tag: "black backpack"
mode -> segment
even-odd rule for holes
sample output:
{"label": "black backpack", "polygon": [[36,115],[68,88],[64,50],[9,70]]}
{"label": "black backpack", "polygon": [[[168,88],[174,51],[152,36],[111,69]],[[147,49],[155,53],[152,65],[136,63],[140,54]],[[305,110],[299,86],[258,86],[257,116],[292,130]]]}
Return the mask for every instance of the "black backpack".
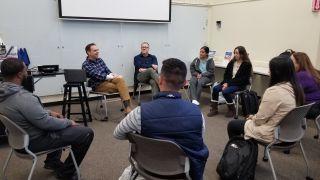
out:
{"label": "black backpack", "polygon": [[256,92],[254,91],[245,90],[245,91],[240,94],[240,98],[241,102],[243,116],[246,117],[248,115],[252,114],[256,114],[258,112],[259,104],[259,100]]}
{"label": "black backpack", "polygon": [[246,140],[242,137],[234,137],[229,140],[225,148],[222,156],[216,170],[220,176],[222,180],[254,180],[256,163],[257,163],[258,147],[257,143],[252,140]]}

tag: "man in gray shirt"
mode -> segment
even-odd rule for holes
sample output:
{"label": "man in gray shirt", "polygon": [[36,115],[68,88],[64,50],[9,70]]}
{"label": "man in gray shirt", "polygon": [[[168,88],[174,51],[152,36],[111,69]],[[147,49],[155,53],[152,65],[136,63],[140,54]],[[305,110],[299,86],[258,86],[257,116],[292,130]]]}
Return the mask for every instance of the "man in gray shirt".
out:
{"label": "man in gray shirt", "polygon": [[[94,134],[91,128],[80,126],[73,121],[65,118],[58,113],[49,110],[45,110],[38,97],[25,89],[23,86],[27,76],[27,69],[24,63],[20,60],[13,58],[8,58],[1,63],[1,70],[4,80],[0,85],[0,113],[9,118],[28,133],[30,139],[29,148],[34,153],[51,149],[53,149],[70,145],[74,153],[78,166],[81,163],[93,139]],[[58,179],[77,179],[71,155],[70,154],[63,164],[60,160],[62,152],[60,150],[49,154],[48,153],[44,168],[55,170]],[[22,152],[25,150],[16,150]]]}

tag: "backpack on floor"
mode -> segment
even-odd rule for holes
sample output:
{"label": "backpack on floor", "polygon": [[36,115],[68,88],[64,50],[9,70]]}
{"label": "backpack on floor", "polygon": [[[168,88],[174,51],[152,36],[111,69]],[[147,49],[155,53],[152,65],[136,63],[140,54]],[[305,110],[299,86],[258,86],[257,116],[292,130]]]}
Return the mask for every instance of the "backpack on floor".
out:
{"label": "backpack on floor", "polygon": [[243,116],[246,117],[248,115],[252,114],[256,114],[258,112],[259,104],[259,100],[256,92],[254,91],[245,90],[245,91],[240,94],[240,98],[242,109]]}
{"label": "backpack on floor", "polygon": [[257,163],[258,147],[257,143],[252,140],[246,140],[242,137],[234,137],[228,141],[216,170],[220,176],[222,180],[254,180],[256,163]]}

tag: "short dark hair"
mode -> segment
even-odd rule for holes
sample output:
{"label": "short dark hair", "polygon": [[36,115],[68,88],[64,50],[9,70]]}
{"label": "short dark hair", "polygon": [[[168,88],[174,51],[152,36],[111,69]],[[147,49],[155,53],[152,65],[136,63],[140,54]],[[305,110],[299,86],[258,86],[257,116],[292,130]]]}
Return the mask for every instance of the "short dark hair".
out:
{"label": "short dark hair", "polygon": [[281,55],[274,58],[269,62],[270,76],[270,82],[269,87],[273,86],[279,83],[284,83],[289,82],[292,86],[294,93],[297,107],[304,104],[304,96],[303,91],[296,77],[294,65],[291,59],[287,57]]}
{"label": "short dark hair", "polygon": [[183,87],[184,83],[186,79],[187,72],[187,68],[184,62],[178,59],[174,58],[170,58],[168,59],[163,61],[163,64],[161,70],[161,74],[164,78],[168,85],[170,89],[177,90],[178,90]]}
{"label": "short dark hair", "polygon": [[6,58],[1,64],[1,73],[5,79],[7,78],[11,78],[18,74],[18,73],[23,71],[25,67],[24,62],[21,60],[17,58]]}
{"label": "short dark hair", "polygon": [[201,49],[202,49],[207,53],[205,54],[209,54],[209,47],[205,46],[201,47]]}
{"label": "short dark hair", "polygon": [[85,51],[88,56],[88,51],[90,51],[92,46],[96,46],[96,44],[95,43],[91,43],[87,45],[86,44]]}

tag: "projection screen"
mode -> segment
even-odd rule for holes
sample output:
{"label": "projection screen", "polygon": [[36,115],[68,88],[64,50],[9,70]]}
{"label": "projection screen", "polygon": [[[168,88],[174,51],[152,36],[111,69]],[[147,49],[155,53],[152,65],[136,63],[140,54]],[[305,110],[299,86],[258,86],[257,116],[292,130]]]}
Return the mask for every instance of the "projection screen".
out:
{"label": "projection screen", "polygon": [[134,21],[157,22],[171,22],[171,0],[59,0],[59,18],[66,19],[91,20],[98,20],[121,21]]}

